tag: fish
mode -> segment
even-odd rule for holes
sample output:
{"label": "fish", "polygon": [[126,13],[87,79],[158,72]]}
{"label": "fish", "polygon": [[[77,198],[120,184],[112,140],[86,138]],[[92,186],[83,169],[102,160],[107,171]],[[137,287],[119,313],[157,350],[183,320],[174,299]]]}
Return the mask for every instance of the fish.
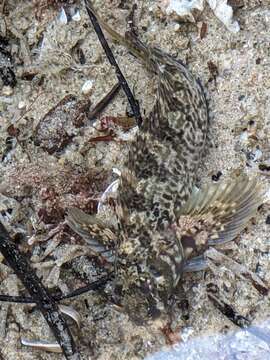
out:
{"label": "fish", "polygon": [[86,8],[95,15],[100,25],[114,40],[123,45],[133,54],[157,81],[153,106],[144,118],[137,134],[129,146],[128,155],[121,172],[116,202],[115,212],[117,223],[104,220],[97,215],[89,215],[76,208],[70,209],[67,216],[67,222],[74,231],[79,234],[98,252],[108,260],[109,267],[115,269],[114,294],[115,301],[120,304],[134,321],[139,323],[148,319],[154,319],[168,313],[173,298],[181,298],[183,292],[182,279],[185,272],[203,269],[206,265],[202,255],[208,247],[230,242],[245,228],[247,223],[256,213],[258,207],[262,202],[261,184],[255,179],[250,179],[244,175],[222,182],[207,185],[199,189],[195,186],[199,168],[209,147],[212,118],[209,97],[200,81],[191,73],[186,64],[157,48],[143,44],[138,38],[131,34],[126,37],[119,34],[99,17],[91,1],[85,0]]}

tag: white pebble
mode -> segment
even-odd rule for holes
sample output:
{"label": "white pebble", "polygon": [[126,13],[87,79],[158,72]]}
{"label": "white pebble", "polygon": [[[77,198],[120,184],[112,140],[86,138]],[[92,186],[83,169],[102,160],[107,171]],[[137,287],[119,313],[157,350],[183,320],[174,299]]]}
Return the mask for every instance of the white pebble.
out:
{"label": "white pebble", "polygon": [[87,80],[83,85],[81,89],[82,93],[85,95],[86,95],[90,94],[93,88],[94,82],[91,80]]}

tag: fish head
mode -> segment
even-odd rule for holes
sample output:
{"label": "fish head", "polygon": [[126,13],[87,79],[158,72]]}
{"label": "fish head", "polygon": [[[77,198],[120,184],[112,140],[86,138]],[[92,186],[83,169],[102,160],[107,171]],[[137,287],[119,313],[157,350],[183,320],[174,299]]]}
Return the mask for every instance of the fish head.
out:
{"label": "fish head", "polygon": [[170,307],[172,297],[175,295],[175,290],[178,284],[182,274],[184,265],[184,256],[182,247],[175,235],[175,232],[171,229],[166,229],[166,231],[152,232],[149,236],[148,243],[145,241],[138,241],[138,237],[133,243],[140,244],[132,254],[130,252],[125,268],[119,272],[122,290],[121,303],[132,320],[140,323],[149,320],[158,318],[163,314],[167,314]]}

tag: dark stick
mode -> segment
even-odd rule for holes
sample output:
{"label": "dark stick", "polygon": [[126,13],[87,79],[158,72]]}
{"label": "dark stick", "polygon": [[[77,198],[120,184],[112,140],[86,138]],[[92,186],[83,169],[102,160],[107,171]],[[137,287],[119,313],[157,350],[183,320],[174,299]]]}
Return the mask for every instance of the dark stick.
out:
{"label": "dark stick", "polygon": [[142,120],[139,107],[138,101],[134,97],[129,87],[127,82],[120,69],[108,44],[105,38],[101,28],[98,22],[96,17],[88,6],[86,0],[85,2],[86,9],[95,31],[102,46],[108,59],[108,60],[115,70],[115,72],[119,82],[125,93],[129,102],[134,115],[137,121],[137,125],[139,126],[142,124]]}
{"label": "dark stick", "polygon": [[91,111],[88,116],[89,120],[91,120],[93,119],[105,109],[116,95],[121,87],[119,83],[113,86],[113,87],[94,107]]}
{"label": "dark stick", "polygon": [[7,231],[0,221],[0,250],[7,262],[26,288],[36,304],[38,308],[42,313],[62,349],[64,355],[67,360],[78,360],[81,358],[75,344],[74,340],[65,320],[62,315],[55,300],[50,295],[28,262],[19,251],[17,247],[12,241]]}
{"label": "dark stick", "polygon": [[[66,295],[60,294],[52,294],[50,295],[53,299],[55,302],[70,298],[78,296],[92,290],[93,291],[98,290],[104,287],[108,281],[112,278],[112,274],[107,274],[109,275],[105,276],[100,279],[80,288],[73,291]],[[18,296],[4,295],[0,295],[0,301],[6,302],[23,303],[35,303],[35,302],[34,298],[30,297]]]}

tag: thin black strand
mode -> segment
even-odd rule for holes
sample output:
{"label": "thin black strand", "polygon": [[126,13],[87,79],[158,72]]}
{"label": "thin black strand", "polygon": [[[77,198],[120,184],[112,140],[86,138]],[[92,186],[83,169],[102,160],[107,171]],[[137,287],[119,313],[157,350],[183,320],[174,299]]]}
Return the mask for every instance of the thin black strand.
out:
{"label": "thin black strand", "polygon": [[[112,273],[110,273],[100,279],[86,285],[73,291],[68,294],[65,295],[61,294],[52,294],[50,295],[53,299],[56,302],[78,296],[90,291],[96,291],[102,289],[106,285],[108,281],[112,279]],[[4,302],[19,303],[32,304],[36,302],[33,297],[18,296],[6,295],[2,294],[1,296],[0,294],[0,301]]]}
{"label": "thin black strand", "polygon": [[116,75],[121,86],[126,95],[129,102],[138,126],[141,126],[142,122],[139,105],[137,100],[134,97],[129,87],[127,82],[120,69],[108,44],[105,38],[101,28],[96,17],[88,6],[86,0],[85,2],[86,9],[95,31],[102,46],[104,50],[108,60],[115,70]]}

